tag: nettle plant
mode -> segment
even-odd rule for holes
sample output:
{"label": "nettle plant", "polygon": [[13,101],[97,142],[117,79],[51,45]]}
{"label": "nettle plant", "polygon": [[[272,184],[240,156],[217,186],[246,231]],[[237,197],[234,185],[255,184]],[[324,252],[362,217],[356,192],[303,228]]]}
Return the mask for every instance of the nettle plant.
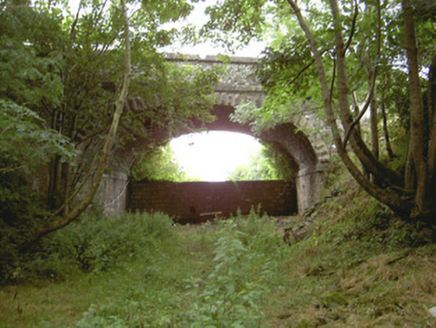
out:
{"label": "nettle plant", "polygon": [[283,248],[280,244],[278,236],[274,233],[267,217],[259,218],[254,212],[247,218],[239,217],[225,221],[221,229],[218,233],[214,260],[217,264],[214,269],[205,280],[198,280],[191,283],[190,287],[195,289],[193,293],[195,299],[188,314],[191,327],[202,327],[210,325],[226,327],[236,327],[259,326],[263,320],[262,308],[266,304],[270,291],[268,282],[272,279],[275,271],[271,269],[278,263],[278,259],[283,253]]}

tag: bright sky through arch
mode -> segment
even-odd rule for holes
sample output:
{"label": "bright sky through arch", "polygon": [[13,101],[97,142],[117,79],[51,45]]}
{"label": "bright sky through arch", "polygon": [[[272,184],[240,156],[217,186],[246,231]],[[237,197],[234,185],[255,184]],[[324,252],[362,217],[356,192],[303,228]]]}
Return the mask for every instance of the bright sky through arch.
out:
{"label": "bright sky through arch", "polygon": [[250,162],[250,157],[260,152],[262,146],[256,139],[248,135],[239,133],[220,131],[211,131],[185,135],[174,139],[169,143],[180,166],[191,176],[201,179],[203,181],[225,181],[229,174],[239,165],[248,165]]}

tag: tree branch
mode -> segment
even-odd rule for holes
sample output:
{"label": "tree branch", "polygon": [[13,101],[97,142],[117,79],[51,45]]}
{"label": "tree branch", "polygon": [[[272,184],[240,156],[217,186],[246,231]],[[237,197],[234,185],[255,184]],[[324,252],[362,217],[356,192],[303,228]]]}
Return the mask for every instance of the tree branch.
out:
{"label": "tree branch", "polygon": [[[312,60],[309,64],[302,68],[294,78],[288,83],[289,85],[295,82],[302,74],[303,73],[315,62],[312,58]],[[325,49],[321,51],[321,55],[325,54],[324,53],[329,51],[333,49]]]}
{"label": "tree branch", "polygon": [[70,41],[72,41],[74,40],[76,36],[75,33],[75,29],[77,25],[81,9],[83,4],[83,0],[82,0],[79,2],[79,6],[76,14],[75,19],[70,30]]}
{"label": "tree branch", "polygon": [[333,95],[333,91],[335,82],[336,72],[336,59],[334,59],[333,62],[333,70],[332,79],[330,87],[330,92],[329,99],[330,103],[331,103]]}
{"label": "tree branch", "polygon": [[[323,97],[324,105],[327,116],[327,121],[332,132],[333,138],[339,154],[344,163],[351,174],[362,187],[372,196],[398,212],[408,212],[408,205],[401,199],[397,193],[392,190],[386,190],[374,184],[365,178],[359,170],[346,151],[342,146],[342,141],[339,132],[332,106],[330,100],[330,93],[324,67],[317,43],[310,30],[298,6],[294,0],[287,0],[297,17],[299,23],[309,42],[311,49],[317,68],[319,81],[320,81]],[[337,3],[333,0],[331,0],[331,7],[337,7]],[[345,71],[341,71],[342,76],[340,77],[343,79]],[[344,49],[340,47],[341,56]],[[341,26],[335,26],[336,29]],[[341,81],[341,83],[346,82],[347,81]]]}
{"label": "tree branch", "polygon": [[290,85],[296,81],[302,74],[303,73],[314,63],[314,61],[313,59],[310,63],[300,70],[296,76],[288,83]]}
{"label": "tree branch", "polygon": [[355,28],[358,14],[358,7],[357,0],[354,0],[355,6],[355,10],[352,22],[352,25],[349,38],[344,49],[344,55],[350,46],[355,32]]}
{"label": "tree branch", "polygon": [[354,128],[359,122],[364,115],[367,110],[368,109],[371,102],[374,94],[375,84],[376,75],[374,74],[369,94],[366,101],[365,102],[364,106],[354,121],[350,124],[348,129],[347,129],[343,143],[343,147],[345,150],[348,141]]}
{"label": "tree branch", "polygon": [[0,168],[0,173],[6,173],[11,172],[22,169],[26,166],[25,165],[21,165],[16,167]]}

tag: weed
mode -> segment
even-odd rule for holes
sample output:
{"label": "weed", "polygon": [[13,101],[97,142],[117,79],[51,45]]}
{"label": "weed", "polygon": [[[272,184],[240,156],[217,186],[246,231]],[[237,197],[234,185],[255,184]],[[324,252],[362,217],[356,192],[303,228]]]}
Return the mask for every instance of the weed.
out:
{"label": "weed", "polygon": [[[238,229],[238,224],[232,220],[227,220],[218,234],[214,262],[218,262],[213,271],[204,281],[204,287],[200,292],[194,291],[195,300],[188,314],[191,322],[191,327],[217,326],[222,327],[258,327],[262,321],[262,306],[265,301],[265,294],[269,292],[263,280],[268,273],[267,262],[259,252],[255,252],[253,247],[255,244],[249,239],[257,239]],[[249,226],[244,224],[245,229]]]}

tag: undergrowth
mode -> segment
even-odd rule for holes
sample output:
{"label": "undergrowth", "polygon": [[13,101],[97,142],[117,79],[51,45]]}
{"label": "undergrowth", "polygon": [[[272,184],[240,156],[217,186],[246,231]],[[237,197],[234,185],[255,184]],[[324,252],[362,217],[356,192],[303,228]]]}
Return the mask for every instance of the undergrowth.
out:
{"label": "undergrowth", "polygon": [[281,300],[276,309],[270,309],[269,313],[275,313],[271,319],[276,327],[433,327],[436,323],[436,319],[430,315],[428,310],[436,305],[436,260],[434,256],[436,252],[434,230],[417,222],[408,224],[396,217],[387,209],[356,190],[349,188],[350,191],[339,197],[328,198],[313,209],[308,217],[302,217],[292,223],[294,233],[290,248],[290,255],[282,264],[287,282],[273,294],[273,298]]}
{"label": "undergrowth", "polygon": [[82,273],[97,274],[116,267],[124,266],[139,256],[144,261],[153,261],[154,257],[170,245],[176,245],[177,234],[172,227],[172,221],[168,216],[160,213],[155,213],[150,215],[128,214],[118,217],[105,218],[94,214],[85,215],[65,228],[44,238],[30,250],[17,256],[14,261],[10,262],[3,271],[3,281],[16,282],[45,280],[49,279],[53,281],[66,280],[75,275]]}
{"label": "undergrowth", "polygon": [[[15,264],[15,284],[0,289],[0,298],[6,300],[0,304],[0,327],[13,327],[304,327],[435,327],[436,321],[428,310],[436,305],[436,249],[433,230],[417,223],[406,223],[398,219],[387,209],[379,205],[354,188],[346,188],[340,196],[327,198],[306,214],[282,220],[259,215],[254,211],[248,216],[238,215],[230,219],[196,226],[173,226],[170,218],[161,214],[130,214],[117,218],[84,217],[80,221],[44,240],[36,252],[29,254]],[[292,230],[288,245],[282,241],[283,227]]]}
{"label": "undergrowth", "polygon": [[[275,231],[275,225],[266,217],[260,217],[253,212],[249,217],[239,216],[219,223],[215,226],[205,226],[195,229],[197,233],[205,233],[209,235],[209,253],[204,255],[209,263],[202,265],[202,271],[192,275],[194,268],[185,267],[180,272],[179,280],[157,290],[147,280],[143,289],[125,293],[114,302],[100,307],[92,305],[78,324],[78,327],[197,327],[267,327],[262,310],[269,299],[271,284],[276,274],[276,270],[271,270],[277,266],[286,249]],[[189,244],[191,232],[179,227],[183,232],[185,240]],[[156,307],[153,303],[160,298],[165,300],[162,307]],[[199,254],[191,250],[183,256],[195,256]],[[173,268],[162,267],[160,275]],[[176,259],[174,257],[171,264],[175,264]],[[184,254],[179,254],[179,260]],[[177,265],[183,266],[184,262]],[[151,306],[155,311],[150,311]]]}

